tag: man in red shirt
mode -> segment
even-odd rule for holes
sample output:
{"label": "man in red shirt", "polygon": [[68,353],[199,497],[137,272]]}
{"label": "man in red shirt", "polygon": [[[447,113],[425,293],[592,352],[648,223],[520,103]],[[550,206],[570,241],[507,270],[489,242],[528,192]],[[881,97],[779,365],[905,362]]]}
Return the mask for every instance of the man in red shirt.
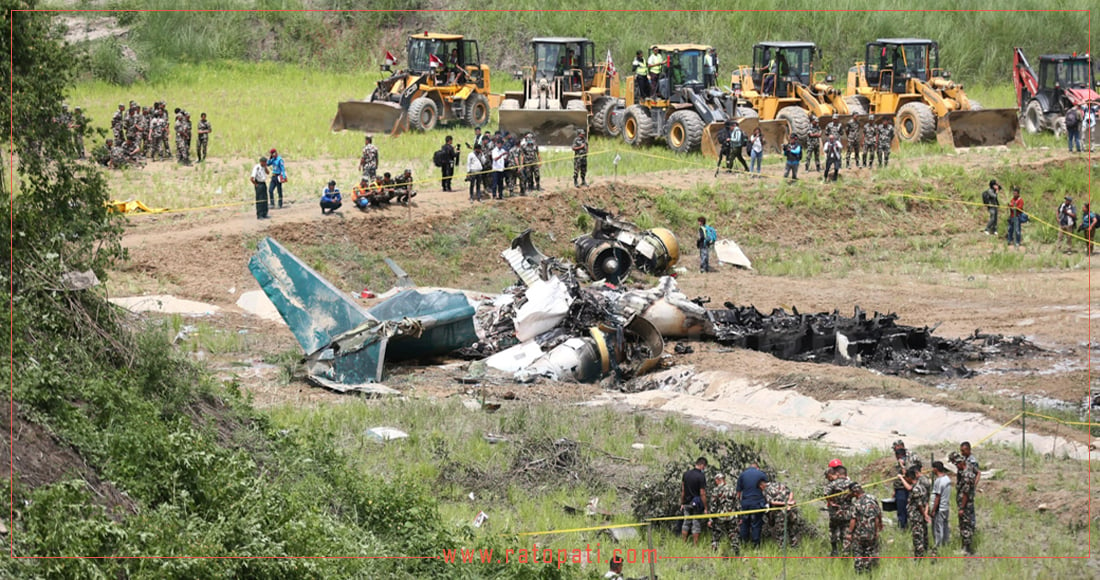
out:
{"label": "man in red shirt", "polygon": [[1021,244],[1021,225],[1026,218],[1023,209],[1023,201],[1020,195],[1020,191],[1018,186],[1013,186],[1012,191],[1012,198],[1009,203],[1009,211],[1007,241],[1010,248],[1014,244],[1018,249]]}

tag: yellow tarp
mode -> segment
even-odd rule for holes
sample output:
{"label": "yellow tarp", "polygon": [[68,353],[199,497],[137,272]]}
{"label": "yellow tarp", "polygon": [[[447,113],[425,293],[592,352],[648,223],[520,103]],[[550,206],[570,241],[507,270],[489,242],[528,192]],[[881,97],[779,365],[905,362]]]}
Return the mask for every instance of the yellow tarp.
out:
{"label": "yellow tarp", "polygon": [[168,208],[151,208],[139,200],[130,199],[124,201],[112,200],[107,202],[108,207],[120,213],[136,213],[140,212],[155,213],[165,212]]}

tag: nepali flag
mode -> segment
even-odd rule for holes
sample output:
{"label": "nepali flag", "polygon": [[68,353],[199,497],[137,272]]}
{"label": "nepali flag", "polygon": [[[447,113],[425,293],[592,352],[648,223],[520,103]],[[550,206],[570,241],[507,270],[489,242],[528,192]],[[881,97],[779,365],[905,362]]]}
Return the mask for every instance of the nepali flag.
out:
{"label": "nepali flag", "polygon": [[608,77],[612,77],[617,75],[617,71],[613,62],[612,55],[609,48],[607,52],[606,63],[606,73]]}
{"label": "nepali flag", "polygon": [[440,58],[433,54],[429,55],[429,64],[430,68],[442,68],[444,63]]}
{"label": "nepali flag", "polygon": [[384,62],[385,66],[391,66],[396,64],[397,60],[395,56],[387,50],[385,53]]}

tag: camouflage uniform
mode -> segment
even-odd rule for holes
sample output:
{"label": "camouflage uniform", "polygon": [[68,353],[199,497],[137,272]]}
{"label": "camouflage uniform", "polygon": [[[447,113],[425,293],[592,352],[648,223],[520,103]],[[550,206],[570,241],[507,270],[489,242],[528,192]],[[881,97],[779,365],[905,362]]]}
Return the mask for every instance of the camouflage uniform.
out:
{"label": "camouflage uniform", "polygon": [[815,163],[815,171],[821,171],[820,156],[819,156],[821,141],[821,130],[817,116],[810,116],[810,127],[803,151],[805,162],[805,170],[810,171],[810,161],[812,156]]}
{"label": "camouflage uniform", "polygon": [[361,155],[360,163],[362,171],[362,176],[372,182],[376,179],[379,157],[379,150],[372,142],[364,146]]}
{"label": "camouflage uniform", "polygon": [[539,162],[539,150],[537,145],[534,141],[533,137],[529,137],[523,144],[521,148],[523,165],[522,172],[524,181],[528,190],[537,190],[541,191],[541,184]]}
{"label": "camouflage uniform", "polygon": [[923,511],[928,507],[931,485],[930,479],[922,475],[909,491],[908,504],[908,524],[912,534],[914,557],[923,557],[928,549],[928,523],[925,519]]}
{"label": "camouflage uniform", "polygon": [[517,183],[519,184],[520,194],[525,196],[526,190],[525,185],[520,178],[520,165],[522,165],[522,154],[521,149],[518,143],[513,143],[507,154],[506,161],[505,177],[508,184],[509,195],[514,194]]}
{"label": "camouflage uniform", "polygon": [[185,144],[185,153],[189,162],[190,160],[190,153],[192,137],[192,123],[188,114],[185,111],[183,121],[185,128],[184,136]]}
{"label": "camouflage uniform", "polygon": [[868,122],[863,127],[863,166],[869,168],[873,165],[875,154],[877,147],[877,139],[878,133],[877,128],[873,122],[873,118],[869,118]]}
{"label": "camouflage uniform", "polygon": [[139,142],[138,137],[139,133],[137,125],[138,120],[138,116],[132,108],[123,119],[124,138],[134,137],[135,142]]}
{"label": "camouflage uniform", "polygon": [[151,156],[150,143],[150,137],[149,133],[151,117],[151,113],[147,110],[138,114],[138,118],[136,122],[136,128],[140,137],[134,141],[140,145],[143,155],[147,157]]}
{"label": "camouflage uniform", "polygon": [[880,167],[888,166],[892,143],[894,135],[894,125],[890,122],[885,122],[878,127],[878,157]]}
{"label": "camouflage uniform", "polygon": [[197,129],[199,131],[198,136],[198,142],[196,150],[196,156],[199,161],[206,160],[209,138],[209,132],[212,131],[212,125],[208,120],[203,119],[199,121]]}
{"label": "camouflage uniform", "polygon": [[826,139],[830,136],[835,135],[838,141],[841,139],[843,127],[837,118],[834,116],[826,126],[824,130],[824,136]]}
{"label": "camouflage uniform", "polygon": [[[789,539],[791,547],[796,547],[800,541],[795,532],[801,528],[797,508],[788,509],[774,509],[765,513],[764,529],[768,530],[770,528],[778,546],[782,546],[785,534]],[[775,508],[777,504],[785,504],[790,496],[790,489],[784,484],[777,482],[769,482],[764,489],[764,494],[769,508]]]}
{"label": "camouflage uniform", "polygon": [[877,559],[879,547],[877,522],[881,516],[881,509],[876,498],[872,494],[864,493],[861,497],[855,500],[852,507],[852,517],[856,523],[852,536],[852,543],[855,569],[857,573],[870,572],[873,566],[877,565]]}
{"label": "camouflage uniform", "polygon": [[849,546],[846,544],[844,536],[851,519],[852,496],[846,493],[851,482],[846,476],[828,483],[825,488],[825,495],[831,495],[846,492],[828,500],[830,539],[832,550],[831,555],[838,555],[837,546],[841,544],[843,553],[848,553]]}
{"label": "camouflage uniform", "polygon": [[141,158],[141,152],[136,139],[133,137],[128,137],[123,147],[124,154],[128,163],[137,164]]}
{"label": "camouflage uniform", "polygon": [[120,106],[119,110],[114,114],[111,120],[111,127],[113,135],[113,139],[115,143],[123,143],[125,134],[124,127],[124,112],[122,107]]}
{"label": "camouflage uniform", "polygon": [[110,157],[109,162],[111,167],[115,169],[121,169],[127,167],[128,165],[125,152],[122,146],[114,145],[110,149]]}
{"label": "camouflage uniform", "polygon": [[574,185],[579,187],[577,180],[579,175],[581,180],[581,185],[586,185],[588,143],[582,131],[574,140],[572,147],[574,153],[573,174]]}
{"label": "camouflage uniform", "polygon": [[190,163],[189,154],[189,145],[186,136],[188,127],[182,116],[178,117],[174,127],[176,140],[177,154],[177,161],[182,164]]}
{"label": "camouflage uniform", "polygon": [[173,157],[169,139],[171,126],[169,123],[166,109],[162,109],[160,116],[160,137],[159,135],[163,150],[163,159],[170,159]]}
{"label": "camouflage uniform", "polygon": [[968,553],[973,553],[973,541],[975,533],[976,523],[975,504],[974,499],[976,478],[978,474],[977,470],[972,464],[967,463],[966,468],[958,473],[956,487],[956,499],[957,505],[963,494],[967,495],[968,500],[966,505],[961,511],[959,518],[959,528],[964,550]]}
{"label": "camouflage uniform", "polygon": [[[740,518],[735,516],[714,517],[711,524],[712,536],[712,547],[716,549],[723,535],[728,538],[733,554],[740,555],[740,539],[739,530]],[[736,492],[733,487],[724,483],[714,488],[713,496],[710,500],[710,513],[725,513],[738,511]]]}
{"label": "camouflage uniform", "polygon": [[845,125],[845,136],[847,140],[847,149],[845,159],[845,167],[850,169],[850,162],[854,152],[858,168],[860,165],[860,129],[858,121],[854,115]]}

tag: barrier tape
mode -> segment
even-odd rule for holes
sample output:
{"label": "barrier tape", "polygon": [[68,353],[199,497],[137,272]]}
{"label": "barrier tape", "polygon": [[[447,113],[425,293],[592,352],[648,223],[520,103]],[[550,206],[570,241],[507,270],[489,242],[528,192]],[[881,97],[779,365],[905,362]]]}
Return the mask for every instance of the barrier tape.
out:
{"label": "barrier tape", "polygon": [[1074,425],[1094,427],[1100,427],[1100,423],[1069,421],[1064,420],[1054,417],[1029,411],[1025,411],[1027,415],[1029,415],[1046,419],[1055,421],[1062,424],[1069,425]]}
{"label": "barrier tape", "polygon": [[995,430],[976,442],[973,446],[977,447],[997,433],[1003,430],[1009,425],[1022,417],[1024,413],[1021,412]]}

